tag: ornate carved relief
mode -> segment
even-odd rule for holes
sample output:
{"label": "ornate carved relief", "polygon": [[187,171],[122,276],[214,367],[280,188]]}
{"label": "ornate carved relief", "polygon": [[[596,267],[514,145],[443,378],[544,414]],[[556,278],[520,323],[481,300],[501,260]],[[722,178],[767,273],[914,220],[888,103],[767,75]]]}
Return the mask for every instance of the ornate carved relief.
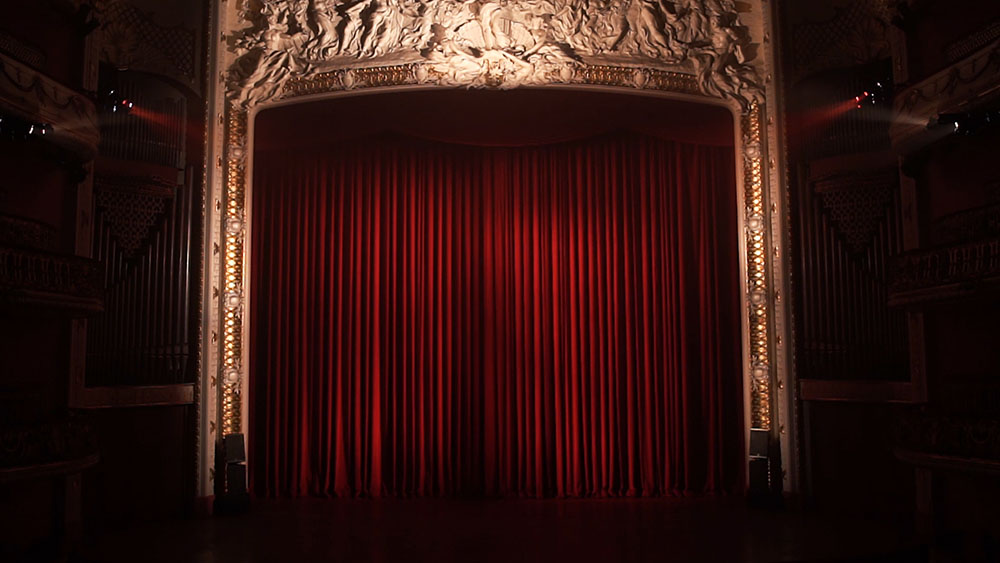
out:
{"label": "ornate carved relief", "polygon": [[936,118],[938,114],[955,110],[961,105],[963,110],[971,109],[965,103],[971,100],[975,106],[997,99],[997,77],[1000,72],[1000,40],[996,40],[976,53],[897,94],[894,104],[894,120],[889,130],[894,145],[901,150],[906,149],[907,141],[924,133],[932,118]]}
{"label": "ornate carved relief", "polygon": [[517,86],[571,82],[578,66],[628,61],[696,73],[700,90],[707,95],[737,99],[745,106],[760,98],[760,85],[750,60],[754,49],[731,0],[699,0],[610,2],[593,0],[506,0],[486,1],[432,0],[424,3],[412,0],[262,0],[249,3],[243,15],[254,24],[234,38],[231,45],[239,57],[229,71],[229,92],[244,107],[279,97],[291,78],[303,79],[334,67],[359,66],[370,60],[423,64],[414,69],[419,82],[453,86],[513,88]]}
{"label": "ornate carved relief", "polygon": [[[302,78],[292,78],[285,84],[282,94],[283,99],[312,94],[354,89],[432,83],[436,76],[426,66],[419,63],[412,63],[403,65],[329,71]],[[581,66],[577,68],[562,67],[557,74],[550,77],[554,83],[620,86],[694,94],[702,94],[695,76],[683,73],[616,66]],[[503,75],[487,74],[483,86],[501,87]]]}
{"label": "ornate carved relief", "polygon": [[[23,467],[80,458],[95,454],[97,450],[97,436],[89,420],[78,413],[71,413],[68,417],[58,420],[26,425],[19,425],[12,421],[6,421],[0,434],[0,470],[18,467]],[[17,408],[18,403],[25,402],[37,408],[44,402],[37,398],[27,398],[22,395],[5,394],[0,400],[4,410]]]}
{"label": "ornate carved relief", "polygon": [[970,55],[1000,38],[1000,19],[993,22],[984,28],[977,31],[968,36],[953,42],[945,48],[946,59],[950,62],[955,62]]}
{"label": "ornate carved relief", "polygon": [[0,245],[15,247],[27,248],[52,252],[57,248],[58,238],[56,230],[49,226],[33,220],[9,215],[0,215]]}
{"label": "ornate carved relief", "polygon": [[[255,111],[270,102],[339,91],[421,85],[509,88],[526,85],[597,85],[629,90],[651,90],[731,100],[726,105],[743,113],[737,120],[738,150],[741,157],[741,210],[746,262],[741,265],[745,276],[745,363],[750,427],[784,434],[789,418],[773,408],[774,397],[785,389],[780,328],[780,281],[772,278],[781,245],[771,232],[780,203],[769,199],[777,161],[768,155],[775,124],[765,114],[764,80],[753,64],[757,51],[730,0],[631,0],[620,2],[597,0],[432,0],[426,3],[403,0],[248,0],[233,7],[250,26],[223,37],[236,56],[220,54],[227,97],[217,99],[215,109],[221,132],[215,164],[221,186],[210,207],[212,231],[206,264],[213,269],[210,312],[205,351],[213,367],[204,381],[219,393],[219,429],[222,435],[244,432],[247,383],[244,340],[246,325],[245,249],[249,216],[246,202],[251,185],[249,137]],[[209,419],[203,429],[205,437],[215,435],[216,423]],[[212,480],[210,462],[202,468]]]}
{"label": "ornate carved relief", "polygon": [[100,272],[96,261],[71,255],[66,255],[16,248],[0,247],[0,304],[18,307],[38,306],[60,308],[70,311],[84,313],[100,311],[103,307]]}
{"label": "ornate carved relief", "polygon": [[956,416],[933,412],[926,409],[916,409],[906,413],[896,429],[897,439],[900,445],[915,451],[990,460],[1000,460],[1000,421],[995,418]]}
{"label": "ornate carved relief", "polygon": [[24,117],[34,121],[53,125],[51,136],[53,142],[60,144],[79,155],[81,160],[89,160],[96,154],[99,137],[96,110],[93,103],[85,97],[11,58],[0,54],[0,108],[7,108]]}
{"label": "ornate carved relief", "polygon": [[1000,286],[1000,238],[993,238],[937,249],[905,253],[895,258],[889,292],[889,305],[894,306],[907,305],[915,303],[954,300],[994,291]]}
{"label": "ornate carved relief", "polygon": [[43,68],[47,59],[44,53],[37,49],[27,45],[4,32],[0,31],[0,51],[10,55],[15,58],[35,68]]}
{"label": "ornate carved relief", "polygon": [[139,70],[170,77],[186,85],[196,92],[200,90],[200,76],[198,70],[196,47],[197,43],[195,30],[182,27],[165,27],[156,23],[151,17],[129,2],[121,0],[92,0],[100,19],[102,39],[101,58],[117,68]]}
{"label": "ornate carved relief", "polygon": [[928,241],[929,245],[936,246],[959,244],[963,242],[1000,237],[1000,193],[996,197],[997,203],[956,213],[942,218],[932,223],[929,228]]}

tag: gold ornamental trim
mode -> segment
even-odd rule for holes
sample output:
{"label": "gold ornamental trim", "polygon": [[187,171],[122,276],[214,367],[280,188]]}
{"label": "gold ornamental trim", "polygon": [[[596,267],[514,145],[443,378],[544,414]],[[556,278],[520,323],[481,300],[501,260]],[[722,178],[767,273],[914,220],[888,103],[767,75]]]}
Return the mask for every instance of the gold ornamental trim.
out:
{"label": "gold ornamental trim", "polygon": [[244,369],[242,364],[244,295],[243,290],[245,235],[245,218],[247,185],[246,158],[248,112],[229,107],[226,125],[228,142],[225,186],[222,233],[224,247],[222,252],[223,268],[221,301],[222,305],[222,359],[220,368],[222,420],[223,435],[242,433],[242,386]]}
{"label": "gold ornamental trim", "polygon": [[768,311],[769,262],[767,250],[766,208],[764,182],[760,107],[755,101],[742,116],[741,125],[744,141],[744,166],[745,242],[747,253],[746,270],[750,342],[749,361],[751,393],[750,410],[751,428],[767,430],[771,428],[770,365],[770,349],[769,336],[771,329]]}
{"label": "gold ornamental trim", "polygon": [[[744,273],[749,334],[744,362],[750,387],[750,427],[769,431],[772,427],[771,366],[771,334],[775,331],[769,310],[772,258],[768,252],[767,208],[764,164],[763,111],[759,102],[754,101],[742,109],[738,122],[742,143],[742,162],[744,243],[746,250]],[[222,290],[219,296],[222,310],[220,380],[223,435],[242,433],[242,397],[245,369],[242,362],[245,296],[243,288],[246,241],[246,208],[249,111],[234,101],[226,103],[224,183],[225,191],[222,201]],[[357,89],[373,89],[425,84],[431,86],[440,83],[424,62],[389,66],[339,69],[291,79],[283,86],[279,100]],[[578,64],[561,69],[550,84],[598,86],[667,92],[717,100],[702,93],[696,75],[645,68]],[[499,76],[489,87],[502,87],[503,76]]]}

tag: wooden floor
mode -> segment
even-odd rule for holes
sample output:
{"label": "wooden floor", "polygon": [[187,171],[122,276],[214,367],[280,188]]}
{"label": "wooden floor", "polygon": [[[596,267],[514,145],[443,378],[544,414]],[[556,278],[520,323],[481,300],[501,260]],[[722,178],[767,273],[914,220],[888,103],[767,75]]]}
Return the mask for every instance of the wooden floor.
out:
{"label": "wooden floor", "polygon": [[141,525],[107,534],[83,548],[81,560],[99,562],[202,562],[207,563],[333,561],[382,562],[464,562],[591,561],[614,562],[663,561],[775,562],[780,561],[922,561],[921,550],[909,548],[906,540],[890,529],[899,523],[859,518],[828,519],[806,513],[748,508],[744,499],[718,498],[670,498],[662,499],[576,500],[332,500],[318,499],[255,503],[249,514]]}

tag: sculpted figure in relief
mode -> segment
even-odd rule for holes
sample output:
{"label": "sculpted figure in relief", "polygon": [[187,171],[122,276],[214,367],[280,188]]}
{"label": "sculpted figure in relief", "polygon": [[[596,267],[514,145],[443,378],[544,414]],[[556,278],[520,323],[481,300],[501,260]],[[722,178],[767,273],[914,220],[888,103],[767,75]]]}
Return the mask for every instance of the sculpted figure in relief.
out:
{"label": "sculpted figure in relief", "polygon": [[261,52],[250,54],[259,56],[258,62],[246,78],[242,90],[245,104],[276,97],[287,78],[293,75],[310,72],[310,65],[300,57],[296,56],[309,41],[310,36],[302,32],[290,33],[289,19],[294,17],[294,12],[278,9],[271,3],[265,4],[262,13],[267,22],[267,26],[255,34],[242,38],[249,46]]}
{"label": "sculpted figure in relief", "polygon": [[258,0],[261,7],[257,26],[244,30],[234,45],[239,58],[231,70],[231,89],[245,106],[277,96],[285,82],[293,76],[303,76],[334,66],[351,66],[351,61],[396,56],[431,64],[431,72],[444,84],[510,87],[526,84],[550,82],[556,77],[572,76],[571,68],[575,63],[641,57],[664,66],[688,66],[698,74],[703,90],[710,95],[733,97],[745,102],[757,93],[756,73],[744,54],[749,41],[730,0],[365,0]]}

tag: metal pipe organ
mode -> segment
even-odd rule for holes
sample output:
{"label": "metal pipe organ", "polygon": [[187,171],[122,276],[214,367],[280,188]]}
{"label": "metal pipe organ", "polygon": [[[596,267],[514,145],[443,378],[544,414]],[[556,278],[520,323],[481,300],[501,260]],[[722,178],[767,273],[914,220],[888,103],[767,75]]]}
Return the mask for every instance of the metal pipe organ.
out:
{"label": "metal pipe organ", "polygon": [[896,170],[887,169],[840,175],[812,180],[799,194],[797,209],[799,229],[799,283],[802,314],[799,319],[801,330],[798,353],[800,373],[814,379],[901,380],[908,377],[906,313],[887,305],[888,273],[892,257],[902,252],[900,207]]}
{"label": "metal pipe organ", "polygon": [[796,189],[792,190],[795,280],[799,333],[795,346],[799,377],[804,379],[901,381],[909,378],[908,331],[906,312],[888,305],[889,272],[893,258],[904,250],[898,169],[895,156],[891,153],[888,133],[889,97],[886,89],[874,96],[873,90],[891,84],[891,70],[886,60],[857,69],[833,71],[804,80],[796,87],[795,112],[800,119],[795,138]]}
{"label": "metal pipe organ", "polygon": [[116,86],[121,96],[134,104],[134,111],[109,113],[102,123],[102,142],[95,180],[93,257],[104,266],[105,313],[88,323],[86,385],[161,385],[191,383],[195,380],[196,312],[197,277],[192,254],[198,248],[197,207],[200,185],[193,165],[186,163],[187,100],[184,94],[160,80],[120,73]]}

